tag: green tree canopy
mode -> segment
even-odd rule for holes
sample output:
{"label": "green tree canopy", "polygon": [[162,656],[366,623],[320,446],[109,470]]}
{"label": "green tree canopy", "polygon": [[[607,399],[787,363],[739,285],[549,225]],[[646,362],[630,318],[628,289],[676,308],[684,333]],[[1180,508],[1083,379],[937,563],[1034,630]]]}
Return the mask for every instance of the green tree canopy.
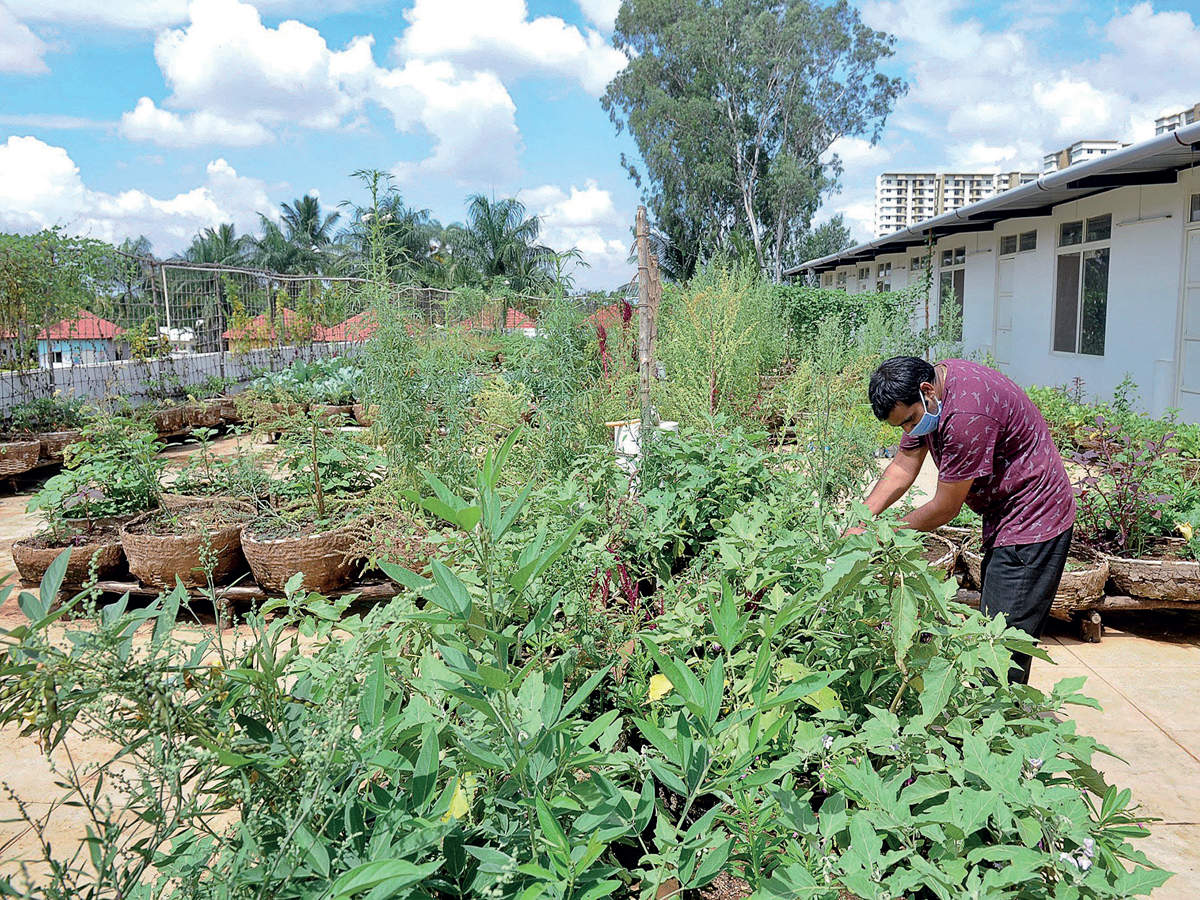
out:
{"label": "green tree canopy", "polygon": [[888,112],[905,89],[902,81],[877,71],[881,62],[891,55],[894,38],[863,25],[857,11],[844,1],[825,5],[807,0],[624,0],[616,21],[614,43],[628,54],[629,62],[609,85],[602,102],[619,131],[627,128],[637,144],[645,169],[622,155],[622,164],[640,187],[673,256],[672,266],[687,276],[699,260],[731,247],[736,232],[752,245],[759,268],[780,280],[791,243],[806,229],[822,194],[835,187],[841,164],[831,149],[838,138],[860,135],[878,141]]}

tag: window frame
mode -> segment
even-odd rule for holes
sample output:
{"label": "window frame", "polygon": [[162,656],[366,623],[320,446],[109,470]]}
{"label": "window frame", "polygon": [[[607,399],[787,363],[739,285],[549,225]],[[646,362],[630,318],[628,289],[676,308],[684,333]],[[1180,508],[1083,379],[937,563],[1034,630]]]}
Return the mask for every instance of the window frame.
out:
{"label": "window frame", "polygon": [[[1113,226],[1111,214],[1103,214],[1059,223],[1053,278],[1051,321],[1050,326],[1050,353],[1074,358],[1085,356],[1101,359],[1106,358],[1109,287],[1111,280],[1112,248],[1112,232]],[[1103,251],[1107,252],[1104,298],[1104,328],[1100,353],[1087,352],[1083,350],[1086,290],[1087,286],[1087,261]],[[1073,350],[1057,349],[1056,344],[1059,315],[1062,259],[1067,256],[1077,256],[1078,260],[1075,275],[1075,321]],[[1108,218],[1107,235],[1101,239],[1086,240],[1092,232],[1091,223]],[[1081,225],[1080,241],[1067,244],[1062,243],[1063,227]]]}
{"label": "window frame", "polygon": [[1200,224],[1200,192],[1189,195],[1189,207],[1188,224]]}
{"label": "window frame", "polygon": [[[955,273],[961,272],[962,289],[961,294],[956,294],[955,299],[960,315],[960,330],[963,326],[965,318],[965,272],[966,246],[944,248],[937,257],[939,262],[937,286],[938,309],[937,316],[940,324],[943,316],[945,276],[949,275],[952,290],[955,280]],[[957,335],[958,340],[962,340],[962,334]]]}

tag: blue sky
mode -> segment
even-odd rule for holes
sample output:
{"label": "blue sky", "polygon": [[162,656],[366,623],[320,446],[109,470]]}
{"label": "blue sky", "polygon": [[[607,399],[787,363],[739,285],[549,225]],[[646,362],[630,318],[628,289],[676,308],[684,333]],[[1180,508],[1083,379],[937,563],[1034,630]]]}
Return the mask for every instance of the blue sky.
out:
{"label": "blue sky", "polygon": [[[180,250],[197,229],[224,220],[252,230],[258,213],[314,189],[326,205],[362,197],[349,172],[364,166],[392,171],[405,198],[447,222],[460,218],[467,193],[517,194],[544,219],[546,238],[560,249],[577,244],[593,266],[578,275],[585,286],[611,286],[630,277],[625,255],[637,194],[617,162],[633,143],[617,135],[597,99],[623,59],[608,42],[617,0],[417,0],[403,3],[314,0],[0,0],[0,228],[26,230],[53,224],[109,240],[145,232],[161,255]],[[1200,101],[1200,13],[1196,3],[1087,3],[1076,0],[1014,0],[1006,4],[929,0],[869,0],[859,5],[867,22],[897,36],[897,54],[887,67],[910,82],[878,145],[847,137],[831,148],[845,165],[841,191],[827,198],[819,219],[841,211],[861,238],[869,237],[874,178],[884,168],[984,170],[1036,167],[1041,154],[1083,137],[1148,137],[1154,116]]]}

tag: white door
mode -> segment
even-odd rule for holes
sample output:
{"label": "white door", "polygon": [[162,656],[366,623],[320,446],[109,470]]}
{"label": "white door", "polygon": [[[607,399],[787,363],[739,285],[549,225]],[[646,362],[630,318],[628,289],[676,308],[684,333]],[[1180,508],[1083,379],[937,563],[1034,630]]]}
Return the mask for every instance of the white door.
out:
{"label": "white door", "polygon": [[1183,270],[1183,309],[1179,359],[1180,363],[1179,388],[1177,404],[1185,421],[1200,422],[1200,224],[1189,226],[1185,231],[1185,248]]}
{"label": "white door", "polygon": [[993,346],[993,355],[998,366],[1003,370],[1011,363],[1013,286],[1015,260],[1011,258],[998,260]]}

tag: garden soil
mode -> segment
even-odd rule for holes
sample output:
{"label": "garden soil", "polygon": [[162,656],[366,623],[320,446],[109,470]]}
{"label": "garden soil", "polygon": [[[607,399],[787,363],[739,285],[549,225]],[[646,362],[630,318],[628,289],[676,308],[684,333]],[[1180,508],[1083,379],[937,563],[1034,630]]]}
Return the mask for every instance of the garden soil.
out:
{"label": "garden soil", "polygon": [[[1035,659],[1030,683],[1046,691],[1061,678],[1086,676],[1085,692],[1099,700],[1104,710],[1079,707],[1072,712],[1080,730],[1095,737],[1121,759],[1097,758],[1097,763],[1115,783],[1132,788],[1145,813],[1162,819],[1138,846],[1157,863],[1177,874],[1153,895],[1154,900],[1191,900],[1200,894],[1200,705],[1187,701],[1187,687],[1200,683],[1200,615],[1189,612],[1161,612],[1152,614],[1107,615],[1104,639],[1100,644],[1081,643],[1063,626],[1053,623],[1043,642],[1055,665]],[[74,844],[84,835],[85,823],[81,809],[52,808],[51,799],[59,794],[52,769],[32,738],[23,738],[13,729],[0,730],[0,755],[5,761],[0,777],[25,803],[30,815],[51,817],[47,836],[60,849]],[[8,546],[12,540],[34,533],[37,522],[24,512],[27,496],[0,495],[0,575],[14,573]],[[0,795],[0,860],[9,860],[37,852],[33,834],[18,818],[17,804],[8,795]],[[69,756],[80,768],[106,757],[108,748],[68,737]],[[10,629],[24,621],[13,596],[0,610],[0,625]],[[928,463],[917,484],[932,497],[937,472]],[[216,451],[222,455],[237,451],[234,438],[217,441]],[[172,467],[181,465],[190,448],[172,449]],[[66,749],[60,747],[53,757],[57,765],[69,765]],[[2,862],[0,876],[16,875],[16,863]],[[230,628],[221,634],[228,644],[238,639]]]}

